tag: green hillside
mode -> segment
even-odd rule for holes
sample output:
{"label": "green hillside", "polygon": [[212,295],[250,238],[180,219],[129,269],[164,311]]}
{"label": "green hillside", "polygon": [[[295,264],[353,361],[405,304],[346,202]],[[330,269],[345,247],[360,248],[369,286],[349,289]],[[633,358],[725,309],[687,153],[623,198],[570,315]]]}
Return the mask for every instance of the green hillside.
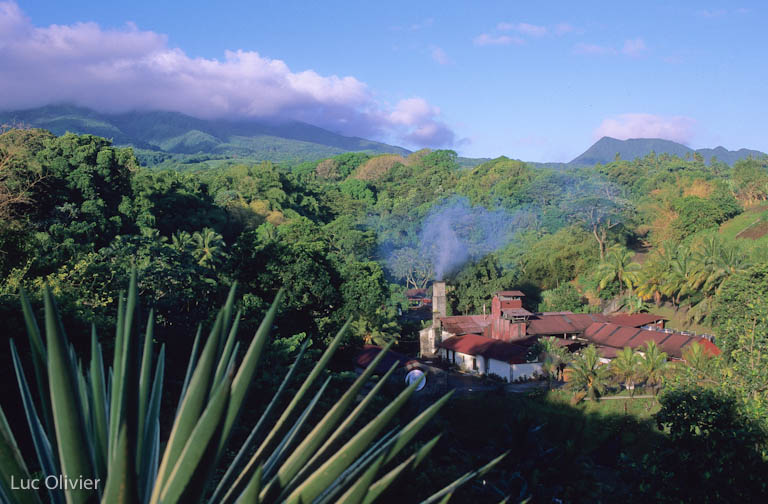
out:
{"label": "green hillside", "polygon": [[764,247],[768,245],[768,204],[763,204],[750,208],[743,213],[722,224],[720,228],[720,233],[726,240],[739,240],[757,247]]}
{"label": "green hillside", "polygon": [[96,135],[112,139],[115,145],[135,147],[141,164],[152,166],[162,163],[166,166],[182,165],[190,163],[189,154],[207,162],[237,158],[253,161],[299,162],[323,158],[353,151],[407,155],[409,150],[361,138],[343,136],[315,126],[295,121],[281,123],[260,121],[203,120],[173,112],[134,112],[119,114],[105,114],[84,108],[69,106],[47,106],[29,110],[0,112],[0,124],[23,124],[48,130],[57,135],[67,132]]}

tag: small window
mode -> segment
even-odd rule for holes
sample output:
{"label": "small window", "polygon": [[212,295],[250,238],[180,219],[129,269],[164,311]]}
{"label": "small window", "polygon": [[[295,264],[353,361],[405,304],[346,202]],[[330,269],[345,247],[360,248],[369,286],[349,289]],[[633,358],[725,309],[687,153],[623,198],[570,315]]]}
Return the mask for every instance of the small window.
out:
{"label": "small window", "polygon": [[472,362],[472,368],[475,372],[476,371],[478,370],[477,363],[477,359],[473,357]]}

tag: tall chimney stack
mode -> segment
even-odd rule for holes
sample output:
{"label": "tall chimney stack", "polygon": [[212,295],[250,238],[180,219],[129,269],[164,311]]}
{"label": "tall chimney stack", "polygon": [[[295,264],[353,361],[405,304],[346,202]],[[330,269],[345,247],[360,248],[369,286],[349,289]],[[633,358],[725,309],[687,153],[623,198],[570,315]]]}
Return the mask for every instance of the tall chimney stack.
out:
{"label": "tall chimney stack", "polygon": [[437,281],[432,284],[433,292],[433,325],[439,325],[439,317],[445,317],[447,313],[446,310],[447,305],[446,292],[446,283],[441,281]]}

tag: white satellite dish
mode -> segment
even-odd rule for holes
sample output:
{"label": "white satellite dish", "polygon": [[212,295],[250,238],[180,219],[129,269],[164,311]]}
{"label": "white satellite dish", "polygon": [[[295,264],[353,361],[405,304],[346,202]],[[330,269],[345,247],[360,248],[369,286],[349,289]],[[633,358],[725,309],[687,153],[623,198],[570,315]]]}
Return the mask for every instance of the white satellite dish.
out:
{"label": "white satellite dish", "polygon": [[413,369],[406,374],[405,381],[409,386],[423,377],[423,378],[416,388],[416,391],[420,391],[425,387],[426,383],[426,378],[424,374],[421,370],[417,369]]}

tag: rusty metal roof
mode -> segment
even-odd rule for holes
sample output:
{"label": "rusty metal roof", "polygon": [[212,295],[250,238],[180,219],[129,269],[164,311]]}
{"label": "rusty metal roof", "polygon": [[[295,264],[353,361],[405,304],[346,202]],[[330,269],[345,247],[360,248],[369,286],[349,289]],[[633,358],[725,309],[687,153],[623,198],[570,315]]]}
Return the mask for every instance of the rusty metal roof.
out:
{"label": "rusty metal roof", "polygon": [[582,332],[591,325],[597,322],[606,322],[607,320],[605,316],[598,314],[577,314],[570,313],[566,314],[541,314],[535,319],[531,319],[528,329],[528,334],[541,335],[577,334]]}
{"label": "rusty metal roof", "polygon": [[534,314],[523,308],[504,308],[500,311],[505,315],[516,317],[529,317]]}
{"label": "rusty metal roof", "polygon": [[608,316],[610,322],[621,325],[635,327],[641,327],[647,325],[656,323],[660,321],[664,321],[669,320],[665,317],[649,313],[627,314],[629,313],[620,313]]}
{"label": "rusty metal roof", "polygon": [[626,347],[641,349],[649,340],[657,343],[659,347],[671,357],[681,359],[685,348],[694,343],[702,344],[708,352],[718,356],[721,352],[719,348],[708,340],[696,336],[679,333],[640,329],[632,327],[621,326],[613,323],[596,323],[587,328],[584,332],[584,337],[599,346],[604,346],[619,349]]}
{"label": "rusty metal roof", "polygon": [[485,327],[491,324],[491,317],[480,315],[467,315],[463,316],[453,316],[441,317],[440,320],[445,331],[456,335],[469,334],[482,334]]}
{"label": "rusty metal roof", "polygon": [[497,295],[507,297],[525,297],[524,293],[518,290],[513,290],[509,291],[500,291],[496,292]]}

